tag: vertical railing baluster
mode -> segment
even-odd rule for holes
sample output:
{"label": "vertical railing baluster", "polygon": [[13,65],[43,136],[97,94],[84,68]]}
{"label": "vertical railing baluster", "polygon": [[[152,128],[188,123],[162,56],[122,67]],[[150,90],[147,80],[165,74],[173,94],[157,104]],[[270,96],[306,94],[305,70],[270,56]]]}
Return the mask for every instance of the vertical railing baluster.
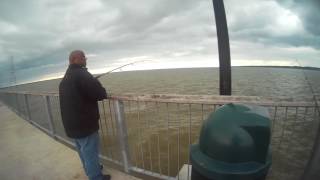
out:
{"label": "vertical railing baluster", "polygon": [[[104,122],[106,130],[106,134],[107,136],[106,138],[108,142],[108,138],[109,140],[109,142],[111,147],[107,148],[108,149],[111,151],[107,151],[110,153],[110,157],[111,159],[115,159],[113,155],[112,144],[112,131],[110,134],[110,129],[108,125],[106,111],[105,101],[102,101],[102,105],[104,116]],[[109,108],[109,109],[111,113],[110,107],[111,109],[110,105]],[[106,141],[106,146],[108,146],[108,145]]]}
{"label": "vertical railing baluster", "polygon": [[295,130],[297,125],[299,115],[298,117],[299,109],[299,107],[295,107],[295,116],[293,126],[294,131]]}
{"label": "vertical railing baluster", "polygon": [[15,107],[15,111],[20,117],[21,115],[20,114],[19,105],[18,98],[18,94],[16,93],[14,93],[15,99],[15,103],[16,103]]}
{"label": "vertical railing baluster", "polygon": [[55,136],[55,131],[53,123],[52,110],[50,102],[50,97],[48,96],[42,96],[44,100],[45,104],[45,106],[47,117],[48,122],[49,126],[49,130],[51,134],[51,136],[55,137],[53,136]]}
{"label": "vertical railing baluster", "polygon": [[285,107],[285,117],[283,121],[282,119],[283,124],[282,122],[282,130],[279,146],[279,151],[280,149],[285,135],[286,127],[286,123],[289,123],[287,122],[288,118],[287,120],[288,107]]}
{"label": "vertical railing baluster", "polygon": [[23,94],[20,94],[19,96],[20,98],[18,99],[22,102],[20,103],[21,105],[21,115],[23,120],[26,120],[27,119],[26,114],[25,107],[25,103]]}
{"label": "vertical railing baluster", "polygon": [[201,104],[201,117],[203,123],[204,120],[204,104]]}
{"label": "vertical railing baluster", "polygon": [[[98,108],[100,116],[99,120],[100,126],[100,133],[102,141],[102,147],[103,151],[101,152],[103,156],[103,152],[106,151],[107,153],[105,142],[106,144],[105,137],[103,127],[102,121],[101,118],[102,112],[101,114],[101,108]],[[103,102],[103,100],[99,102],[100,106],[98,107],[101,107],[101,105]],[[103,109],[102,111],[104,111],[104,107]]]}
{"label": "vertical railing baluster", "polygon": [[[147,139],[147,142],[148,146],[150,159],[149,164],[150,162],[150,167],[151,171],[153,171],[152,156],[151,148],[151,144],[150,140],[148,140],[149,139],[153,138],[152,137],[152,131],[151,129],[150,138]],[[148,117],[147,118],[147,129],[150,130],[150,124],[149,120],[150,121]],[[147,110],[147,102],[145,102],[145,107]]]}
{"label": "vertical railing baluster", "polygon": [[129,173],[131,167],[129,154],[128,135],[125,118],[124,107],[123,101],[119,100],[115,100],[116,126],[117,126],[118,138],[120,144],[122,159],[125,173]]}
{"label": "vertical railing baluster", "polygon": [[315,121],[317,118],[317,107],[312,108],[314,109],[313,114],[313,120]]}
{"label": "vertical railing baluster", "polygon": [[178,113],[177,111],[178,117],[178,180],[180,180],[180,172],[179,174],[180,166],[180,125],[181,127],[180,122],[180,117],[181,119],[180,114],[180,104],[177,103],[177,105]]}
{"label": "vertical railing baluster", "polygon": [[308,107],[305,107],[305,109],[303,119],[305,122],[307,119],[307,117]]}
{"label": "vertical railing baluster", "polygon": [[[138,128],[140,128],[139,133],[138,132],[140,139],[140,145],[141,143],[140,147],[142,162],[142,166],[144,170],[145,168],[144,160],[143,145],[143,138],[141,134],[143,129],[140,127]],[[140,118],[140,108],[139,101],[137,101],[138,118],[138,124],[139,126],[141,125]]]}
{"label": "vertical railing baluster", "polygon": [[189,108],[189,137],[188,148],[187,146],[188,150],[188,174],[187,179],[189,180],[190,176],[189,175],[190,171],[189,173],[190,169],[189,171],[190,161],[190,152],[191,138],[191,104],[188,104],[189,106],[188,110]]}
{"label": "vertical railing baluster", "polygon": [[[136,148],[134,147],[136,147],[134,143],[133,142],[131,148],[132,152],[135,162],[135,166],[138,167],[138,163],[137,156]],[[131,105],[131,101],[128,101],[129,114],[133,114],[132,108]],[[129,135],[130,137],[130,134]]]}
{"label": "vertical railing baluster", "polygon": [[15,93],[16,105],[16,111],[18,116],[21,116],[20,108],[19,104],[18,95],[19,94]]}
{"label": "vertical railing baluster", "polygon": [[168,176],[170,176],[170,148],[169,135],[170,131],[169,130],[169,112],[168,103],[166,103],[167,119],[167,152],[168,156],[167,159],[167,168]]}
{"label": "vertical railing baluster", "polygon": [[275,127],[277,112],[278,108],[279,107],[275,106],[274,117],[272,121],[273,121],[272,126],[272,134],[273,132]]}
{"label": "vertical railing baluster", "polygon": [[27,114],[27,119],[30,123],[31,121],[31,115],[29,106],[28,95],[26,94],[24,94],[26,108]]}
{"label": "vertical railing baluster", "polygon": [[[112,131],[111,129],[112,134],[111,147],[112,150],[115,150],[113,149],[115,144],[114,142],[116,137],[114,128],[113,119],[112,111],[111,106],[111,100],[108,100],[109,104],[109,106],[110,120]],[[114,160],[118,160],[116,158],[116,153],[114,153]],[[113,108],[113,105],[112,106]]]}
{"label": "vertical railing baluster", "polygon": [[[160,146],[160,139],[159,132],[157,133],[157,137],[158,141],[157,142],[158,156],[159,162],[158,160],[159,171],[160,175],[162,175],[161,162]],[[156,113],[157,121],[160,122],[161,120],[159,117],[159,109],[158,102],[156,102]],[[159,129],[161,128],[159,127],[158,127]]]}

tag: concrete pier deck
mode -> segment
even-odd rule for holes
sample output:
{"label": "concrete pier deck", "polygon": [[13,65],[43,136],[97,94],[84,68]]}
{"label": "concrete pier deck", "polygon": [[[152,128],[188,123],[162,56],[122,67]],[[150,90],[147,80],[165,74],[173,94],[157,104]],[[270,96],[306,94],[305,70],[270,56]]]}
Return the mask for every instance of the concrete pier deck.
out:
{"label": "concrete pier deck", "polygon": [[[87,178],[84,172],[78,156],[77,152],[60,143],[53,139],[18,116],[5,106],[0,103],[0,179],[3,180],[77,180],[86,180]],[[104,172],[112,175],[112,180],[125,180],[138,179],[120,172],[116,170],[105,167]]]}

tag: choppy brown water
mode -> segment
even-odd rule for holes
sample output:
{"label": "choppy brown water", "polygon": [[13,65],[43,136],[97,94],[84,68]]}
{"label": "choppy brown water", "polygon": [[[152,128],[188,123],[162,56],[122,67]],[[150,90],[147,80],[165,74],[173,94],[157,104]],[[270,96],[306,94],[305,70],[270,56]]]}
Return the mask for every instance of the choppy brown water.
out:
{"label": "choppy brown water", "polygon": [[[110,74],[99,79],[109,92],[114,94],[131,93],[135,93],[140,94],[144,93],[151,94],[182,94],[205,95],[217,95],[219,92],[219,74],[217,68],[194,68],[190,69],[178,69],[156,70],[142,71],[120,72]],[[297,100],[301,100],[312,97],[311,91],[305,79],[305,76],[302,69],[278,68],[246,67],[232,67],[232,95],[239,95],[273,97],[285,96]],[[36,92],[57,92],[60,79],[55,80],[51,80],[16,86],[15,90],[31,91]],[[320,93],[320,82],[318,79],[320,76],[320,71],[310,70],[304,70],[317,93]]]}

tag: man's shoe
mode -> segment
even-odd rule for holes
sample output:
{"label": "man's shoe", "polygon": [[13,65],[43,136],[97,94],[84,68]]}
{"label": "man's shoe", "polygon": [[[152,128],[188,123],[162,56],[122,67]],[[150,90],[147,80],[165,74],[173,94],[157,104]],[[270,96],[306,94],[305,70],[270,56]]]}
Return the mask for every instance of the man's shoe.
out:
{"label": "man's shoe", "polygon": [[111,176],[109,175],[103,175],[103,180],[110,180],[111,178]]}

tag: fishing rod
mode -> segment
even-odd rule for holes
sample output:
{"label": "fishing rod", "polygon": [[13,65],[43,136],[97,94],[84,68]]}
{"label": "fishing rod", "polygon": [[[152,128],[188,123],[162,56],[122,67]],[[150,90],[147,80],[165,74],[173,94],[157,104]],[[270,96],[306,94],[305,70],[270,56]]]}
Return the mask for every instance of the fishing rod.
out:
{"label": "fishing rod", "polygon": [[127,66],[135,64],[141,62],[150,61],[152,60],[138,60],[140,61],[136,61],[126,64],[122,65],[109,71],[96,76],[95,78],[97,79],[101,77],[109,74],[116,70],[120,69]]}

